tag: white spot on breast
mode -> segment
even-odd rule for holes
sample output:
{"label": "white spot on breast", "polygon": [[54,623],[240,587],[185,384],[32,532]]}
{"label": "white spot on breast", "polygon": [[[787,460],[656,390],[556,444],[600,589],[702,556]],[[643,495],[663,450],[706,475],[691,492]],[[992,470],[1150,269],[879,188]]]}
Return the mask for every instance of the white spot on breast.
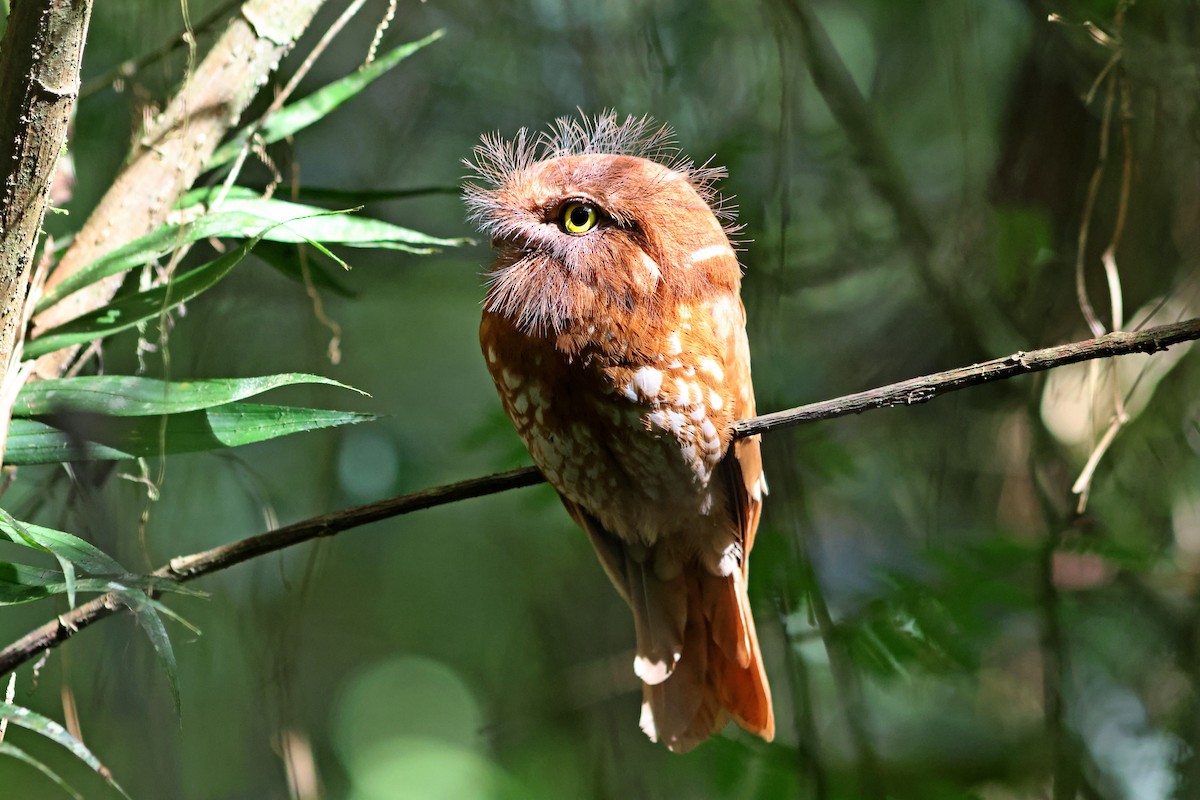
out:
{"label": "white spot on breast", "polygon": [[525,414],[529,406],[529,397],[524,393],[517,395],[513,402],[513,405],[518,414]]}
{"label": "white spot on breast", "polygon": [[685,408],[689,408],[703,402],[703,393],[698,383],[686,381],[676,377],[675,382],[676,395],[674,401],[674,406]]}
{"label": "white spot on breast", "polygon": [[733,250],[726,244],[717,244],[700,248],[692,253],[690,259],[693,264],[699,263],[725,255],[733,256]]}
{"label": "white spot on breast", "polygon": [[657,397],[661,387],[663,376],[661,371],[652,367],[642,367],[634,373],[632,382],[643,397],[647,399],[652,399]]}
{"label": "white spot on breast", "polygon": [[718,341],[726,341],[737,331],[741,331],[742,342],[744,342],[744,331],[745,319],[744,312],[736,295],[728,294],[716,297],[708,308],[708,312],[713,323],[713,331]]}
{"label": "white spot on breast", "polygon": [[631,401],[636,401],[638,397],[634,383],[632,380],[626,384],[623,394]]}
{"label": "white spot on breast", "polygon": [[719,411],[723,406],[723,400],[719,393],[715,390],[709,389],[709,406],[715,411]]}
{"label": "white spot on breast", "polygon": [[672,356],[682,354],[682,346],[679,332],[673,332],[667,337],[665,346],[666,354]]}
{"label": "white spot on breast", "polygon": [[718,382],[723,381],[724,377],[723,369],[714,359],[706,357],[700,360],[699,364],[699,368],[710,375]]}
{"label": "white spot on breast", "polygon": [[487,350],[487,356],[489,363],[495,363],[497,360],[497,354],[494,347],[489,346]]}
{"label": "white spot on breast", "polygon": [[693,408],[690,414],[691,419],[696,423],[700,423],[705,420],[707,415],[705,406],[702,403]]}
{"label": "white spot on breast", "polygon": [[502,372],[502,379],[505,385],[511,390],[515,390],[522,382],[521,377],[515,373],[505,368]]}

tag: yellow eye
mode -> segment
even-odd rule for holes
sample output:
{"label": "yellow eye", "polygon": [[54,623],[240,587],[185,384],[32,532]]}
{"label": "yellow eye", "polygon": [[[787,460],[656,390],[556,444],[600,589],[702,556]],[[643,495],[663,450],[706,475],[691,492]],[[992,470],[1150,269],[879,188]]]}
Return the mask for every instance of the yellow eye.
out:
{"label": "yellow eye", "polygon": [[599,214],[596,208],[592,205],[580,202],[571,202],[564,207],[561,216],[561,220],[564,230],[573,235],[585,234],[595,228],[599,220]]}

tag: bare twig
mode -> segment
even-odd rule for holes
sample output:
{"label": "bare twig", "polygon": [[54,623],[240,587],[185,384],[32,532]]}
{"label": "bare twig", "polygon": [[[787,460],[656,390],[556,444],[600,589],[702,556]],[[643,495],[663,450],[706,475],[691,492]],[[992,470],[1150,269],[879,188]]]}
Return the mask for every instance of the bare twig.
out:
{"label": "bare twig", "polygon": [[[1028,352],[910,380],[864,392],[738,422],[734,426],[735,439],[781,428],[881,408],[922,403],[947,392],[1091,359],[1160,351],[1180,342],[1200,339],[1200,318],[1184,322],[1160,326],[1137,333],[1115,332],[1099,338]],[[186,582],[259,556],[373,522],[445,504],[542,483],[546,478],[533,466],[472,479],[315,517],[195,554],[178,557],[152,573],[152,577],[171,582]],[[42,652],[56,646],[84,628],[123,608],[115,595],[105,595],[81,605],[33,631],[0,652],[0,675],[5,674]]]}
{"label": "bare twig", "polygon": [[735,437],[770,431],[775,428],[857,413],[876,408],[919,404],[944,394],[974,385],[1007,379],[1019,374],[1037,372],[1087,360],[1136,353],[1152,353],[1181,342],[1200,338],[1200,318],[1151,328],[1139,332],[1113,332],[1101,337],[1027,352],[1019,352],[1009,356],[897,383],[860,393],[774,413],[734,423]]}

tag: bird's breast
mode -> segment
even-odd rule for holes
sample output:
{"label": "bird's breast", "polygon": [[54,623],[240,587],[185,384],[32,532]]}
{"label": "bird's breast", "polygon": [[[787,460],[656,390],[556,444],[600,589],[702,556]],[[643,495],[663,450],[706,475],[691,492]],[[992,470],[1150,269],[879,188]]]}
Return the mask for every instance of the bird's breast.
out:
{"label": "bird's breast", "polygon": [[484,356],[508,416],[548,481],[564,496],[587,509],[610,530],[628,541],[653,542],[657,537],[692,529],[723,512],[726,500],[711,476],[727,448],[729,415],[719,366],[713,358],[688,359],[677,342],[667,341],[660,355],[619,363],[562,353],[551,339],[523,334],[498,315],[485,315],[480,335]]}

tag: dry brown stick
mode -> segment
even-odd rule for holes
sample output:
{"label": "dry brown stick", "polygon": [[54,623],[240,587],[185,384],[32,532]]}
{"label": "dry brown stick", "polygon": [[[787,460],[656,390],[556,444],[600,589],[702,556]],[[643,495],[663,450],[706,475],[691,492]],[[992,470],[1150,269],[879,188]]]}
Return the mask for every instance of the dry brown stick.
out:
{"label": "dry brown stick", "polygon": [[0,54],[0,171],[0,386],[0,460],[2,456],[9,411],[17,387],[11,385],[16,374],[26,316],[25,305],[35,251],[47,207],[52,177],[67,136],[70,115],[79,90],[80,68],[92,3],[61,0],[28,0],[13,5]]}
{"label": "dry brown stick", "polygon": [[[921,403],[948,392],[1091,359],[1158,351],[1185,341],[1200,339],[1200,318],[1132,333],[1116,332],[1102,337],[1028,352],[910,380],[845,397],[736,422],[734,436],[740,438],[806,422],[828,419],[873,409]],[[373,522],[445,504],[542,483],[545,479],[534,466],[433,488],[316,517],[194,554],[175,558],[151,575],[164,581],[186,582],[265,554]],[[85,627],[122,609],[118,597],[110,594],[92,600],[35,629],[0,652],[0,676],[9,672],[38,654],[59,644]]]}
{"label": "dry brown stick", "polygon": [[[306,27],[325,0],[247,0],[166,108],[142,131],[126,164],[79,232],[47,281],[47,288],[52,287],[99,257],[155,229],[165,221],[180,193],[191,187],[226,132],[239,121],[240,116]],[[36,329],[46,330],[107,303],[123,278],[114,275],[64,299],[35,318]],[[71,347],[39,358],[36,372],[43,377],[59,375],[77,350]]]}

